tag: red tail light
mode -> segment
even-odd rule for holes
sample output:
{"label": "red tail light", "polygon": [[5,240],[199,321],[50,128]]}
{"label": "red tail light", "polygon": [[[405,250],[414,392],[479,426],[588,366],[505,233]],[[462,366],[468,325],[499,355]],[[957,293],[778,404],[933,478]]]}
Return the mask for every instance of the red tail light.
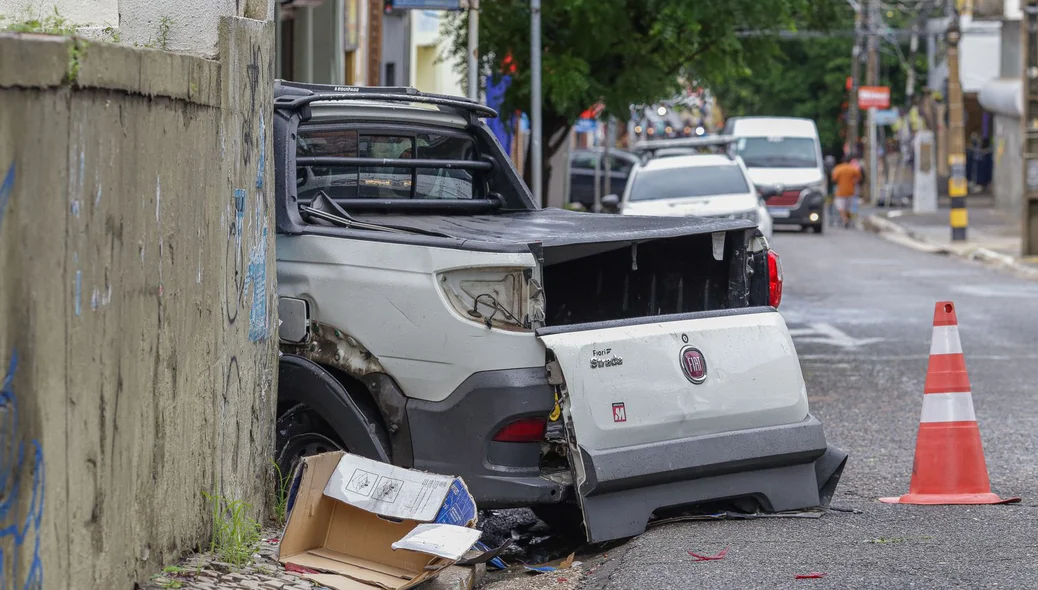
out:
{"label": "red tail light", "polygon": [[492,439],[497,442],[539,442],[544,439],[547,419],[544,416],[539,418],[527,418],[518,420],[510,423],[503,427]]}
{"label": "red tail light", "polygon": [[778,309],[782,299],[783,281],[781,260],[777,253],[769,249],[768,254],[769,297],[769,305]]}

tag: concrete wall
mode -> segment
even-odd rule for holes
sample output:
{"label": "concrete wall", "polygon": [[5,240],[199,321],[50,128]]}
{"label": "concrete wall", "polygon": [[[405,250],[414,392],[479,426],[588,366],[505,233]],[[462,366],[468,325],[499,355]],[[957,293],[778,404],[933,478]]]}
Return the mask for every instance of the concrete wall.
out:
{"label": "concrete wall", "polygon": [[994,165],[992,185],[996,203],[999,208],[1016,215],[1021,211],[1023,190],[1022,133],[1020,118],[1001,114],[994,114],[994,135],[992,144]]}
{"label": "concrete wall", "polygon": [[202,491],[253,502],[257,516],[264,507],[273,450],[276,364],[275,273],[273,252],[271,138],[273,31],[271,23],[226,16],[219,24],[219,62],[163,52],[52,37],[0,35],[0,303],[0,588],[131,588],[185,552],[208,544],[212,521]]}
{"label": "concrete wall", "polygon": [[0,0],[0,16],[13,21],[19,22],[50,15],[56,11],[64,18],[79,25],[96,27],[119,26],[119,0]]}
{"label": "concrete wall", "polygon": [[263,21],[273,19],[275,0],[4,0],[0,0],[0,15],[10,20],[19,21],[51,15],[55,10],[70,23],[84,28],[83,34],[97,38],[103,29],[109,28],[117,32],[119,42],[128,45],[146,46],[210,57],[217,55],[219,41],[218,20],[223,16],[236,16]]}

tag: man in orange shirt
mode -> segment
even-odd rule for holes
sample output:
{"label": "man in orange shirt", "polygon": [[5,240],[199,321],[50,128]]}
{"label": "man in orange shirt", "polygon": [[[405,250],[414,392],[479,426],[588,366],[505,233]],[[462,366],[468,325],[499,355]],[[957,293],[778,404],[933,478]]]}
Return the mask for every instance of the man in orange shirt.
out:
{"label": "man in orange shirt", "polygon": [[830,176],[836,184],[835,195],[835,204],[845,228],[850,226],[850,215],[852,207],[857,196],[857,188],[862,179],[862,174],[859,168],[850,162],[845,156],[839,165],[834,168]]}

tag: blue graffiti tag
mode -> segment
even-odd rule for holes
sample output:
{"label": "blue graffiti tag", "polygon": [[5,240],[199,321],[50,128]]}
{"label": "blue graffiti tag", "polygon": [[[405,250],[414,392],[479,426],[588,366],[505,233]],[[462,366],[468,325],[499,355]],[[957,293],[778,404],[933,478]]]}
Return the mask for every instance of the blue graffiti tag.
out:
{"label": "blue graffiti tag", "polygon": [[235,229],[236,245],[240,247],[247,196],[246,189],[234,189],[233,193],[233,197],[235,208]]}
{"label": "blue graffiti tag", "polygon": [[[13,383],[17,365],[17,352],[13,352],[9,363],[7,372],[0,386],[0,590],[21,588],[26,590],[43,588],[43,567],[40,554],[45,475],[42,448],[38,440],[32,440],[28,444],[23,440],[18,440],[18,416],[17,399],[14,394]],[[27,454],[31,454],[28,471],[32,474],[31,496],[27,513],[22,517],[18,514],[17,505],[21,497]],[[19,564],[25,560],[20,556],[23,550],[30,551],[29,567],[24,576],[20,575]],[[7,553],[13,546],[13,554]]]}
{"label": "blue graffiti tag", "polygon": [[253,298],[250,311],[249,328],[249,339],[254,342],[267,338],[267,325],[267,311],[266,248],[267,228],[263,227],[260,240],[251,253],[248,274],[252,289]]}
{"label": "blue graffiti tag", "polygon": [[265,154],[266,140],[264,116],[262,110],[260,113],[260,131],[259,136],[260,152],[258,162],[258,168],[256,182],[256,188],[263,188],[265,169]]}
{"label": "blue graffiti tag", "polygon": [[7,204],[13,191],[15,179],[15,164],[13,160],[0,187],[0,224],[2,224],[6,207]]}

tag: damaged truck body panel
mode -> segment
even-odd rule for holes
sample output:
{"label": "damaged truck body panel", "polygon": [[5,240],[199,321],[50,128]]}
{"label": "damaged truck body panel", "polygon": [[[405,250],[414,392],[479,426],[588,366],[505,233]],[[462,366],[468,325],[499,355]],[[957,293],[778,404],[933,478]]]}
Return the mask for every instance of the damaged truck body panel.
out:
{"label": "damaged truck body panel", "polygon": [[696,313],[643,320],[606,322],[538,331],[560,374],[555,380],[561,393],[562,409],[569,437],[576,492],[584,514],[587,539],[596,542],[640,534],[655,511],[709,501],[753,499],[766,511],[783,511],[815,507],[822,504],[819,493],[833,473],[816,477],[815,462],[828,451],[821,424],[809,414],[805,384],[783,319],[772,308],[758,308]]}
{"label": "damaged truck body panel", "polygon": [[[461,99],[423,95],[409,89],[352,89],[283,84],[276,90],[277,244],[279,297],[284,301],[282,352],[295,382],[281,380],[280,403],[289,414],[310,399],[315,410],[308,420],[319,437],[334,438],[342,449],[399,465],[462,477],[482,508],[577,502],[590,540],[600,541],[638,534],[659,509],[750,497],[767,511],[826,506],[846,456],[828,447],[819,422],[810,415],[796,351],[772,299],[775,280],[767,243],[750,221],[600,215],[536,208],[509,159],[481,120],[487,108]],[[286,435],[278,442],[293,452],[307,448]],[[372,444],[357,443],[358,432],[371,438]]]}

